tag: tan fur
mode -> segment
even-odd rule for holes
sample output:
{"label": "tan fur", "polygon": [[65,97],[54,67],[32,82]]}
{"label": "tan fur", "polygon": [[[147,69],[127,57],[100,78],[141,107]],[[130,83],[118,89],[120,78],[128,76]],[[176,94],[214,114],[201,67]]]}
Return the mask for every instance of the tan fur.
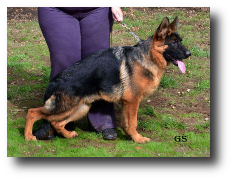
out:
{"label": "tan fur", "polygon": [[77,137],[79,135],[74,131],[70,132],[65,129],[65,125],[70,122],[76,120],[80,119],[81,118],[87,114],[91,106],[91,105],[80,104],[82,105],[78,106],[68,118],[62,121],[52,121],[52,123],[51,123],[55,130],[59,133],[63,135],[64,137],[69,138]]}
{"label": "tan fur", "polygon": [[37,140],[35,136],[32,135],[32,131],[33,125],[36,121],[42,118],[42,115],[45,110],[45,108],[43,107],[39,108],[36,108],[27,110],[29,111],[28,112],[26,119],[27,118],[24,134],[25,138],[25,140],[29,141],[32,140],[36,141]]}

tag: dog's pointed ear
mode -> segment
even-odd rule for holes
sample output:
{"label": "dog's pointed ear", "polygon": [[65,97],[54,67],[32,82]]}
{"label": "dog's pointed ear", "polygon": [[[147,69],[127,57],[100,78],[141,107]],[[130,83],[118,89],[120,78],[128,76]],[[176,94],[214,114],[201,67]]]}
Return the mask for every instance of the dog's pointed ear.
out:
{"label": "dog's pointed ear", "polygon": [[172,23],[169,25],[169,27],[172,31],[176,31],[178,22],[178,16],[176,16]]}
{"label": "dog's pointed ear", "polygon": [[169,31],[169,19],[166,17],[165,17],[157,29],[154,35],[154,38],[156,38],[156,40],[163,39],[165,39],[166,36]]}

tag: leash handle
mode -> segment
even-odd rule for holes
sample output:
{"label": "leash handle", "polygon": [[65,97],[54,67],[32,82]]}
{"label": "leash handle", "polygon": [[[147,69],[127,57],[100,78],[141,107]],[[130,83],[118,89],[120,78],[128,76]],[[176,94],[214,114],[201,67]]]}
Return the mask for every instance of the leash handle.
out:
{"label": "leash handle", "polygon": [[140,39],[135,33],[133,33],[129,27],[127,27],[125,23],[121,22],[122,27],[123,27],[129,30],[129,32],[139,43]]}

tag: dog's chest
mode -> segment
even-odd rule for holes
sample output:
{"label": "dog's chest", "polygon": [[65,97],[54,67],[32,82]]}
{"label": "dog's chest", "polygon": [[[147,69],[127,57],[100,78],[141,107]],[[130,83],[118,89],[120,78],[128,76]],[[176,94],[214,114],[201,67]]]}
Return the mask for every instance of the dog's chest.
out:
{"label": "dog's chest", "polygon": [[145,93],[144,91],[145,96],[152,94],[158,87],[160,83],[162,77],[164,73],[164,71],[162,70],[157,70],[150,73],[153,74],[149,77],[151,78],[145,77],[147,78],[147,82],[144,86],[144,89]]}

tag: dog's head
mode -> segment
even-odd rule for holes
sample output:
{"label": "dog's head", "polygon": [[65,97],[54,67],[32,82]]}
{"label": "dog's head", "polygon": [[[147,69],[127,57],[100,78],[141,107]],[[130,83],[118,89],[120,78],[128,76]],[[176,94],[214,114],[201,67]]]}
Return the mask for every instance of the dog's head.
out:
{"label": "dog's head", "polygon": [[183,60],[187,58],[192,55],[191,54],[189,50],[181,44],[182,40],[182,39],[176,31],[178,22],[178,17],[175,18],[173,22],[169,25],[169,20],[166,16],[157,29],[153,37],[154,44],[159,47],[161,47],[160,50],[164,58],[167,62],[171,62],[175,65],[179,67],[183,74],[184,73],[186,69]]}

